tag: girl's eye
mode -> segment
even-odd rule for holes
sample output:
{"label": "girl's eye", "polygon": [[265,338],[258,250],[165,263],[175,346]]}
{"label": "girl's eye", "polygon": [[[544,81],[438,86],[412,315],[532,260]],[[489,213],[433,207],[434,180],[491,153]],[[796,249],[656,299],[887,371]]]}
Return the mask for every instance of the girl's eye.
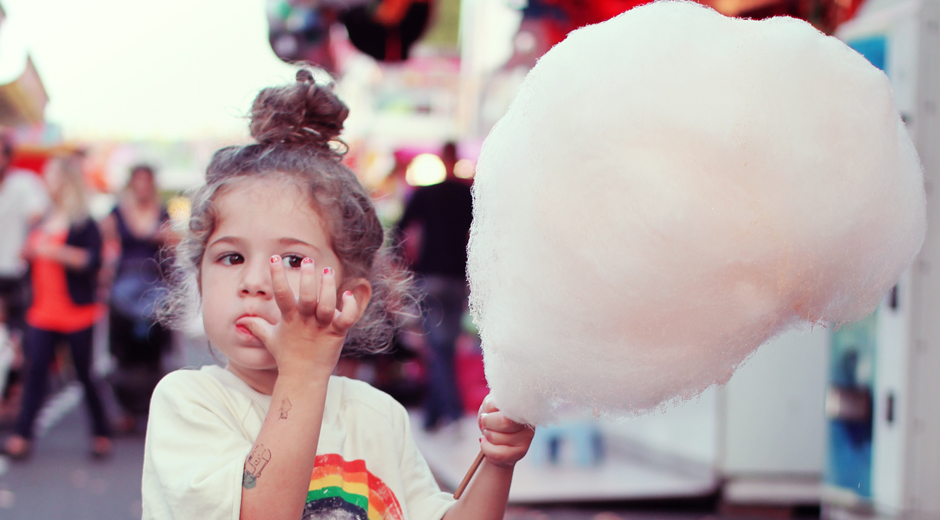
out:
{"label": "girl's eye", "polygon": [[289,254],[282,256],[282,261],[285,267],[294,268],[300,268],[304,257],[299,255]]}
{"label": "girl's eye", "polygon": [[219,258],[220,263],[224,265],[235,265],[240,264],[244,262],[243,256],[237,253],[227,253]]}

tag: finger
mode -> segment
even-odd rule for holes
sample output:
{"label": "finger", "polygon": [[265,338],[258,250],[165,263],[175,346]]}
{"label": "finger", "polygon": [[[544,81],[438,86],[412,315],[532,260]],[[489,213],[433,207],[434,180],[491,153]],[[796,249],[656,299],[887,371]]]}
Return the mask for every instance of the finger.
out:
{"label": "finger", "polygon": [[336,307],[336,283],[334,270],[329,267],[325,267],[322,272],[319,300],[316,309],[316,318],[322,324],[328,324],[333,320]]}
{"label": "finger", "polygon": [[481,414],[480,421],[481,426],[485,429],[505,433],[513,433],[518,432],[526,428],[526,426],[511,420],[501,412]]}
{"label": "finger", "polygon": [[294,311],[297,304],[289,285],[280,255],[273,255],[270,262],[273,290],[275,300],[282,314],[286,316]]}
{"label": "finger", "polygon": [[498,412],[499,408],[496,406],[495,401],[491,394],[488,394],[484,399],[481,405],[480,413],[487,413]]}
{"label": "finger", "polygon": [[332,321],[333,327],[339,332],[344,332],[354,325],[359,315],[358,303],[350,291],[345,291],[342,296],[342,311],[336,312]]}
{"label": "finger", "polygon": [[479,429],[482,431],[484,427],[482,421],[483,414],[492,412],[494,407],[492,403],[493,399],[491,394],[487,394],[482,402],[478,411],[478,421]]}
{"label": "finger", "polygon": [[484,429],[482,433],[484,438],[488,440],[493,446],[510,446],[517,447],[527,445],[527,440],[524,435],[520,434],[519,432],[511,434],[498,432],[492,430]]}
{"label": "finger", "polygon": [[306,316],[312,316],[316,311],[317,307],[318,285],[319,277],[316,271],[314,260],[310,257],[306,257],[301,261],[300,274],[299,297],[297,302],[299,314]]}
{"label": "finger", "polygon": [[249,317],[248,316],[237,319],[235,325],[244,327],[261,341],[264,345],[268,345],[272,337],[273,339],[273,327],[266,321],[262,318],[254,316]]}
{"label": "finger", "polygon": [[496,445],[490,443],[488,439],[484,438],[481,441],[481,450],[484,454],[488,462],[499,466],[510,467],[520,460],[526,454],[527,448],[523,447]]}

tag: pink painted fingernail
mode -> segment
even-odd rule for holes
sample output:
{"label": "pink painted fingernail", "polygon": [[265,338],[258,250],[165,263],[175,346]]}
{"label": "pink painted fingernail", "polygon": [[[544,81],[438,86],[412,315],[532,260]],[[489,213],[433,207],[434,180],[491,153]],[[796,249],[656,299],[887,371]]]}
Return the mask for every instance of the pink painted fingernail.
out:
{"label": "pink painted fingernail", "polygon": [[480,443],[482,444],[483,437],[480,437],[479,440]]}
{"label": "pink painted fingernail", "polygon": [[309,257],[304,257],[302,260],[302,264],[311,264],[313,263],[313,259]]}
{"label": "pink painted fingernail", "polygon": [[270,258],[270,262],[273,264],[280,262],[280,258],[279,255],[274,255]]}
{"label": "pink painted fingernail", "polygon": [[326,275],[332,275],[333,273],[333,269],[329,267],[327,267],[323,269],[323,274]]}
{"label": "pink painted fingernail", "polygon": [[351,291],[348,291],[348,290],[343,293],[344,297],[348,296],[351,297],[352,295]]}

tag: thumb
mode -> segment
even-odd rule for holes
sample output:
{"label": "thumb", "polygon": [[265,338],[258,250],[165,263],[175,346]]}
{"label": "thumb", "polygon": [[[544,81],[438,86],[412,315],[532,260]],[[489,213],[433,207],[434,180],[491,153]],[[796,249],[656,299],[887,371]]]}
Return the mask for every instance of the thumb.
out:
{"label": "thumb", "polygon": [[496,404],[495,399],[491,393],[486,396],[481,404],[480,413],[490,413],[499,412],[500,410]]}
{"label": "thumb", "polygon": [[262,318],[254,316],[244,316],[235,321],[235,325],[244,327],[252,334],[261,340],[263,344],[267,347],[273,335],[273,327],[266,321]]}

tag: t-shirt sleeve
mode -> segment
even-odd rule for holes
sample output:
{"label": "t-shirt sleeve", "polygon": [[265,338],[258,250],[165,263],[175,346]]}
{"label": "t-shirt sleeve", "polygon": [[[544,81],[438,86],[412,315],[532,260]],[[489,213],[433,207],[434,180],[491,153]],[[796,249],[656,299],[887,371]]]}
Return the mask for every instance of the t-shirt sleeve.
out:
{"label": "t-shirt sleeve", "polygon": [[398,402],[393,403],[394,422],[402,435],[401,468],[404,490],[406,507],[409,513],[409,518],[416,520],[440,520],[455,501],[451,494],[441,491],[425,459],[418,449],[411,433],[410,424],[406,410]]}
{"label": "t-shirt sleeve", "polygon": [[184,370],[171,373],[160,382],[153,394],[146,438],[142,486],[143,519],[156,519],[237,520],[240,514],[241,484],[245,459],[251,447],[251,442],[242,434],[239,420],[225,405],[220,390],[201,379],[209,377],[197,371]]}

